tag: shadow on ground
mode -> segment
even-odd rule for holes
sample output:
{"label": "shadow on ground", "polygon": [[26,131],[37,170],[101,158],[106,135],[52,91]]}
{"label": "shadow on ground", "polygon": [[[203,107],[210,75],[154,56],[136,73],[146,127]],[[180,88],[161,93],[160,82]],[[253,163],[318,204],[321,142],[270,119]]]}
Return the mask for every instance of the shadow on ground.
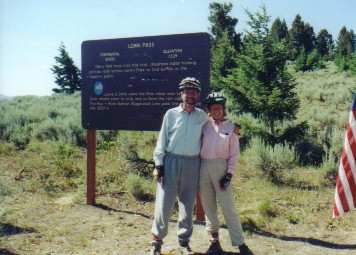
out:
{"label": "shadow on ground", "polygon": [[[297,237],[292,237],[280,235],[277,235],[273,233],[259,229],[258,227],[249,221],[243,225],[244,230],[246,230],[250,233],[266,237],[278,239],[283,241],[300,242],[307,243],[309,244],[326,248],[343,250],[341,249],[356,249],[356,244],[338,244],[317,239],[313,238]],[[139,215],[143,217],[148,219],[152,219],[152,217],[146,215],[141,213],[129,211],[125,211],[111,208],[105,205],[100,204],[96,204],[95,207],[108,211],[119,212],[123,212],[123,213]],[[194,224],[200,225],[204,225],[206,222],[198,221],[194,221]],[[240,253],[228,252],[223,253],[229,255],[235,255]],[[197,255],[202,254],[206,254],[204,253],[196,253]],[[227,229],[226,225],[221,227]],[[176,220],[169,221],[176,223]]]}
{"label": "shadow on ground", "polygon": [[335,249],[356,249],[356,244],[338,244],[321,240],[313,238],[297,237],[292,237],[276,235],[270,232],[265,231],[261,230],[255,230],[251,232],[253,233],[262,236],[273,238],[285,241],[303,242],[305,243],[326,248]]}
{"label": "shadow on ground", "polygon": [[[238,255],[241,253],[231,252],[224,252],[220,255]],[[194,253],[194,255],[206,255],[206,253]]]}
{"label": "shadow on ground", "polygon": [[[25,233],[34,233],[35,231],[34,229],[30,228],[23,228],[19,227],[9,224],[1,224],[0,227],[0,235],[5,236],[20,234]],[[2,254],[1,252],[0,254]]]}
{"label": "shadow on ground", "polygon": [[5,249],[0,249],[0,254],[3,255],[20,255],[17,253],[15,253],[9,250]]}

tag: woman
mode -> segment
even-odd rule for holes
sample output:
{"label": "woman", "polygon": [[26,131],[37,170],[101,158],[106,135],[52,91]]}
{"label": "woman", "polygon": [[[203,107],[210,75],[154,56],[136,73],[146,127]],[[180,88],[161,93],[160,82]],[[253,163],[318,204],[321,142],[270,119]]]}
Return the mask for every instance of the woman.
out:
{"label": "woman", "polygon": [[248,255],[253,254],[250,249],[246,246],[243,235],[243,232],[240,220],[235,204],[233,188],[231,184],[231,179],[236,171],[238,157],[240,152],[238,136],[234,133],[235,128],[234,124],[225,119],[226,113],[226,99],[221,93],[211,93],[206,99],[207,111],[212,118],[204,125],[202,133],[201,166],[199,188],[199,192],[203,209],[204,209],[207,229],[211,236],[211,244],[206,254],[219,254],[223,252],[219,242],[219,221],[217,211],[217,199],[218,199],[227,225],[233,247],[238,245],[241,255]]}

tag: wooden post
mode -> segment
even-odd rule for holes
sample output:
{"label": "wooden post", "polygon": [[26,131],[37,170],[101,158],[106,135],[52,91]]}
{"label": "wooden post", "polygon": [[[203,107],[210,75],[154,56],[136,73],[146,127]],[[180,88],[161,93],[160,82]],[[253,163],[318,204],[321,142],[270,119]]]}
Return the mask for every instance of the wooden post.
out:
{"label": "wooden post", "polygon": [[197,193],[196,202],[196,221],[204,221],[205,219],[205,214],[202,206],[201,203],[199,192]]}
{"label": "wooden post", "polygon": [[87,131],[87,204],[90,205],[94,205],[95,203],[96,190],[95,186],[96,182],[96,131],[92,129],[88,130]]}

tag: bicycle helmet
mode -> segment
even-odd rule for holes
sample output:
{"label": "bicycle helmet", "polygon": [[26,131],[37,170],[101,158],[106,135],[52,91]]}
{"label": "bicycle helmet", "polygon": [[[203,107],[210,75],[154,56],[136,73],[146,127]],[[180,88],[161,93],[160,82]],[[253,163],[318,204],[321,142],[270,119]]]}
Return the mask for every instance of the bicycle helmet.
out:
{"label": "bicycle helmet", "polygon": [[205,103],[206,105],[217,104],[223,103],[224,105],[226,102],[226,98],[220,93],[214,92],[210,94],[209,94],[205,100]]}
{"label": "bicycle helmet", "polygon": [[179,90],[190,89],[194,89],[198,91],[199,93],[201,90],[200,81],[195,78],[191,77],[187,77],[180,82],[179,86]]}

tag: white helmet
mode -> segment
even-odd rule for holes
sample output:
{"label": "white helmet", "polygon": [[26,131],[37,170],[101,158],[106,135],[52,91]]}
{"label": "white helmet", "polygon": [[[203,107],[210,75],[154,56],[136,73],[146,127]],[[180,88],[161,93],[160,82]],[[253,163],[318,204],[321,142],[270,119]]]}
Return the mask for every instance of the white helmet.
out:
{"label": "white helmet", "polygon": [[187,77],[180,82],[179,86],[179,90],[190,89],[194,89],[198,91],[199,93],[201,90],[200,81],[195,78],[191,77]]}

